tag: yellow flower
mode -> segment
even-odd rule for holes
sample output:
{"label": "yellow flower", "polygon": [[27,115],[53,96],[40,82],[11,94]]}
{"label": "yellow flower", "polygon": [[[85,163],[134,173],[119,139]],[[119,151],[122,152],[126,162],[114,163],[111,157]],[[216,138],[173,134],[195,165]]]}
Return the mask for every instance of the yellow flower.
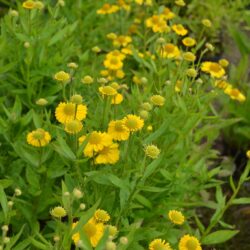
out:
{"label": "yellow flower", "polygon": [[105,95],[109,96],[113,96],[117,95],[117,93],[116,89],[115,89],[112,87],[108,85],[109,86],[105,86],[99,87],[99,91],[102,95],[106,96]]}
{"label": "yellow flower", "polygon": [[104,61],[104,66],[109,69],[112,70],[116,71],[117,70],[121,69],[123,67],[123,63],[121,59],[120,59],[115,56],[108,56]]}
{"label": "yellow flower", "polygon": [[174,210],[170,210],[168,214],[168,216],[171,222],[175,223],[173,224],[182,225],[184,223],[185,219],[185,218],[181,212]]}
{"label": "yellow flower", "polygon": [[120,35],[121,36],[117,36],[114,40],[113,38],[113,44],[115,47],[119,47],[123,46],[121,47],[126,47],[128,44],[132,42],[132,38],[130,36],[126,36]]}
{"label": "yellow flower", "polygon": [[81,121],[85,119],[87,114],[87,106],[82,104],[77,105],[74,103],[70,102],[64,103],[66,102],[61,102],[57,107],[55,113],[56,118],[59,122],[64,124],[75,119]]}
{"label": "yellow flower", "polygon": [[202,22],[203,25],[209,28],[213,25],[212,24],[210,20],[208,19],[203,19]]}
{"label": "yellow flower", "polygon": [[176,92],[180,92],[182,87],[182,83],[183,84],[181,80],[177,80],[175,86],[175,90]]}
{"label": "yellow flower", "polygon": [[205,72],[210,74],[211,76],[216,78],[220,78],[225,75],[225,71],[221,65],[215,62],[211,62],[207,61],[208,62],[203,62],[201,66],[201,70]]}
{"label": "yellow flower", "polygon": [[117,12],[119,10],[119,6],[115,5],[112,5],[108,3],[107,3],[102,6],[103,7],[97,10],[97,14],[103,15],[107,14],[111,14]]}
{"label": "yellow flower", "polygon": [[84,84],[92,84],[94,81],[92,77],[88,75],[87,75],[85,76],[81,79],[81,82]]}
{"label": "yellow flower", "polygon": [[118,161],[120,156],[120,152],[118,148],[118,144],[117,143],[113,143],[107,146],[104,146],[102,150],[98,151],[98,153],[95,159],[95,164],[114,164]]}
{"label": "yellow flower", "polygon": [[112,138],[109,134],[96,131],[93,131],[89,136],[87,141],[88,141],[84,149],[84,155],[88,157],[93,157],[94,153],[103,150],[105,146],[106,147],[110,146],[112,143]]}
{"label": "yellow flower", "polygon": [[122,53],[118,50],[114,50],[112,51],[108,53],[107,52],[106,58],[109,58],[116,57],[120,60],[122,61],[127,57],[123,54],[125,53]]}
{"label": "yellow flower", "polygon": [[164,8],[163,13],[162,11],[161,16],[166,20],[170,20],[174,18],[175,16],[175,14],[168,8]]}
{"label": "yellow flower", "polygon": [[66,211],[63,207],[59,206],[54,208],[50,211],[50,213],[53,217],[60,218],[65,217],[67,215]]}
{"label": "yellow flower", "polygon": [[196,44],[196,40],[190,37],[187,37],[183,39],[182,42],[186,47],[192,47]]}
{"label": "yellow flower", "polygon": [[45,146],[50,142],[51,138],[50,134],[46,131],[43,129],[39,128],[35,130],[29,133],[28,132],[27,139],[27,143],[35,147],[43,147]]}
{"label": "yellow flower", "polygon": [[228,67],[229,64],[228,60],[224,59],[220,59],[219,62],[220,65],[225,68]]}
{"label": "yellow flower", "polygon": [[184,36],[188,33],[188,30],[184,28],[182,24],[174,24],[172,27],[172,29],[175,33],[179,35]]}
{"label": "yellow flower", "polygon": [[153,104],[157,106],[163,106],[165,102],[165,98],[160,95],[152,95],[150,99]]}
{"label": "yellow flower", "polygon": [[182,0],[176,0],[175,3],[177,5],[182,7],[186,5],[186,3]]}
{"label": "yellow flower", "polygon": [[136,3],[139,5],[146,4],[144,5],[151,6],[152,4],[152,0],[135,0],[135,4]]}
{"label": "yellow flower", "polygon": [[70,78],[70,74],[67,73],[63,71],[61,71],[59,72],[54,75],[54,79],[58,81],[65,82],[69,80]]}
{"label": "yellow flower", "polygon": [[179,250],[202,250],[201,245],[200,247],[200,243],[196,237],[191,236],[187,234],[188,235],[184,235],[181,239],[179,243]]}
{"label": "yellow flower", "polygon": [[125,2],[125,0],[117,0],[117,4],[122,8],[127,11],[130,11],[131,8],[130,5]]}
{"label": "yellow flower", "polygon": [[100,222],[104,223],[109,221],[110,220],[110,216],[105,210],[99,209],[95,211],[94,217],[96,222]]}
{"label": "yellow flower", "polygon": [[125,120],[117,120],[115,121],[110,121],[109,125],[108,126],[108,132],[112,137],[115,140],[119,141],[123,141],[128,140],[130,134],[129,129],[125,126],[124,121]]}
{"label": "yellow flower", "polygon": [[246,99],[246,97],[236,88],[232,88],[230,84],[229,86],[226,87],[224,91],[227,95],[229,95],[232,100],[236,100],[240,102],[244,102]]}
{"label": "yellow flower", "polygon": [[154,239],[149,245],[149,250],[172,250],[172,249],[169,243],[168,244],[165,240],[159,239]]}
{"label": "yellow flower", "polygon": [[[89,239],[93,247],[96,247],[98,243],[102,237],[103,236],[105,227],[104,227],[103,223],[96,223],[95,219],[93,218],[91,218],[83,227],[82,229],[85,233]],[[73,233],[72,239],[74,242],[76,246],[80,239],[80,233],[78,232],[74,234]],[[77,225],[77,223],[73,223],[72,227],[75,228]]]}
{"label": "yellow flower", "polygon": [[157,15],[153,15],[153,16],[145,20],[146,27],[151,28],[155,33],[160,32],[158,33],[169,32],[170,30],[170,29],[163,17],[164,16]]}
{"label": "yellow flower", "polygon": [[148,125],[147,127],[147,131],[151,132],[153,129],[152,125]]}
{"label": "yellow flower", "polygon": [[164,58],[176,58],[180,56],[180,52],[177,46],[176,46],[173,44],[169,43],[167,44],[162,47],[161,46],[160,52],[160,56]]}
{"label": "yellow flower", "polygon": [[144,125],[144,121],[140,117],[135,115],[130,114],[126,116],[123,120],[124,121],[124,125],[128,128],[128,130],[132,132],[136,131],[141,130]]}
{"label": "yellow flower", "polygon": [[154,159],[158,158],[159,154],[160,154],[160,150],[157,146],[153,145],[147,145],[144,150],[146,155],[151,158]]}
{"label": "yellow flower", "polygon": [[81,131],[83,127],[82,123],[78,120],[74,119],[76,120],[72,120],[66,123],[65,126],[65,131],[71,134],[76,134]]}
{"label": "yellow flower", "polygon": [[122,48],[121,51],[123,54],[128,55],[132,55],[133,54],[132,50],[132,46],[127,46],[129,47]]}
{"label": "yellow flower", "polygon": [[250,151],[249,149],[246,153],[247,158],[250,159]]}
{"label": "yellow flower", "polygon": [[215,81],[215,85],[214,83],[215,87],[217,87],[224,90],[225,89],[230,86],[230,84],[224,80],[219,80]]}
{"label": "yellow flower", "polygon": [[36,8],[36,5],[34,1],[29,0],[24,2],[23,1],[22,7],[28,9],[32,9]]}
{"label": "yellow flower", "polygon": [[117,105],[121,103],[123,100],[123,95],[119,93],[118,93],[114,96],[113,97],[111,101],[111,104]]}
{"label": "yellow flower", "polygon": [[92,47],[91,51],[92,49],[92,52],[98,53],[101,52],[101,49],[97,46],[93,46],[95,47]]}

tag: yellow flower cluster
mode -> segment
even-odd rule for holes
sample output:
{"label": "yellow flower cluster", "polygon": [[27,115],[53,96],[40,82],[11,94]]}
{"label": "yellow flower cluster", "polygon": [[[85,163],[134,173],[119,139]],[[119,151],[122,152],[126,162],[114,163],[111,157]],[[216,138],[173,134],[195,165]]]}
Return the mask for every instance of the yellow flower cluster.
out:
{"label": "yellow flower cluster", "polygon": [[[115,234],[117,234],[117,228],[114,226],[105,224],[110,220],[110,215],[104,210],[99,209],[97,210],[96,210],[93,217],[89,219],[89,221],[85,224],[83,226],[81,230],[85,233],[89,240],[92,246],[92,247],[96,247],[100,240],[103,236],[104,234],[105,228],[108,228],[110,237],[114,237]],[[75,232],[77,233],[73,234],[72,239],[74,242],[76,246],[80,240],[80,232]],[[73,223],[72,228],[73,229],[77,226],[78,222],[74,222],[76,223]]]}

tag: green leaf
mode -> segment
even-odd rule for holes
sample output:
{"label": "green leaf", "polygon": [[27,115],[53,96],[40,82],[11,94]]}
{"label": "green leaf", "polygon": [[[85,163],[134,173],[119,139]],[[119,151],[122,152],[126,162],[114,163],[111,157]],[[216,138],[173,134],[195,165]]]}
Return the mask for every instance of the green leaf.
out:
{"label": "green leaf", "polygon": [[8,208],[8,203],[6,195],[2,186],[0,184],[0,201],[4,214],[5,218],[7,218]]}
{"label": "green leaf", "polygon": [[210,245],[222,243],[230,239],[236,235],[238,232],[239,234],[239,230],[220,230],[215,232],[214,232],[204,237],[202,241],[202,244],[206,245]]}
{"label": "green leaf", "polygon": [[250,198],[246,197],[242,198],[238,198],[233,200],[233,204],[237,204],[235,205],[242,204],[250,204]]}
{"label": "green leaf", "polygon": [[13,247],[20,237],[24,229],[25,225],[23,225],[19,232],[17,233],[19,234],[17,234],[13,237],[11,239],[5,250],[9,250],[14,249],[11,247]]}
{"label": "green leaf", "polygon": [[38,241],[31,237],[30,236],[30,240],[33,246],[34,245],[37,249],[48,250],[48,247],[44,244]]}
{"label": "green leaf", "polygon": [[63,158],[66,158],[72,161],[74,161],[76,158],[75,154],[73,153],[71,149],[63,138],[58,134],[57,139],[57,141],[53,143],[51,143],[51,144],[55,151],[59,153]]}

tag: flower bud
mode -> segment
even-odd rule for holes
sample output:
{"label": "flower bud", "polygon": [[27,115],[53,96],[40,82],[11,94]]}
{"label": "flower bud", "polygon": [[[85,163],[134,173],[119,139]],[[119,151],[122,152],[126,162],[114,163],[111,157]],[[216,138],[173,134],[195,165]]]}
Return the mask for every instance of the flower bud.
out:
{"label": "flower bud", "polygon": [[20,196],[22,193],[20,189],[18,188],[15,189],[15,194],[16,196]]}
{"label": "flower bud", "polygon": [[30,43],[26,41],[24,44],[24,46],[25,48],[29,48],[30,47]]}
{"label": "flower bud", "polygon": [[121,239],[119,240],[122,245],[127,245],[128,243],[128,238],[124,236],[119,238]]}
{"label": "flower bud", "polygon": [[45,98],[41,98],[37,100],[36,103],[36,104],[40,106],[44,106],[48,104],[48,102]]}
{"label": "flower bud", "polygon": [[74,188],[73,192],[73,196],[77,199],[81,199],[83,197],[83,193],[77,188]]}

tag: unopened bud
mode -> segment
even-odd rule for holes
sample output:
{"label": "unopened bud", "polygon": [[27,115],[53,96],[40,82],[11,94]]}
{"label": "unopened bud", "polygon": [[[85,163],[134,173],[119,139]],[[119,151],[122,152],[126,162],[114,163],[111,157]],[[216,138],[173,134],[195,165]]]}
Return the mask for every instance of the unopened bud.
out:
{"label": "unopened bud", "polygon": [[119,240],[121,244],[126,245],[128,244],[128,238],[124,236],[119,238],[121,239]]}
{"label": "unopened bud", "polygon": [[22,193],[20,189],[18,188],[15,189],[15,194],[16,196],[20,196]]}

